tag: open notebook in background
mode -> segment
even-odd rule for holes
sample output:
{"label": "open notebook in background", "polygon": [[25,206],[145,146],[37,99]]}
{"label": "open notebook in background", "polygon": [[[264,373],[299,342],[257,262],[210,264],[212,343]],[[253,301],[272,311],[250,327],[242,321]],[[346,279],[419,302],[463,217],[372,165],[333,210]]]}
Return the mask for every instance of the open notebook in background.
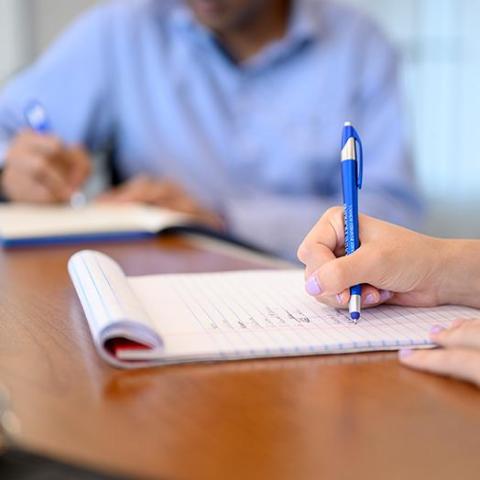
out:
{"label": "open notebook in background", "polygon": [[26,204],[0,204],[0,242],[3,247],[31,246],[46,244],[74,244],[89,241],[123,240],[152,237],[161,233],[172,232],[192,234],[242,248],[272,258],[273,255],[253,245],[224,233],[220,233],[197,224],[192,217],[166,209],[138,204],[120,205],[107,205],[91,204],[85,207],[75,209],[68,206],[42,206]]}
{"label": "open notebook in background", "polygon": [[397,349],[404,347],[431,347],[428,332],[433,325],[446,325],[458,316],[471,317],[479,313],[473,309],[451,306],[426,309],[417,308],[383,307],[363,312],[361,320],[357,325],[351,323],[346,313],[321,305],[305,293],[302,270],[252,271],[196,274],[175,274],[133,277],[126,277],[120,267],[109,256],[93,251],[83,251],[74,255],[69,262],[69,272],[85,312],[95,345],[100,355],[114,366],[130,368],[159,364],[285,356],[292,356]]}
{"label": "open notebook in background", "polygon": [[66,206],[43,206],[24,204],[5,204],[0,206],[0,236],[4,246],[12,246],[24,244],[73,242],[89,239],[129,238],[153,235],[162,230],[169,227],[188,224],[189,217],[164,209],[140,205],[91,205],[76,209]]}

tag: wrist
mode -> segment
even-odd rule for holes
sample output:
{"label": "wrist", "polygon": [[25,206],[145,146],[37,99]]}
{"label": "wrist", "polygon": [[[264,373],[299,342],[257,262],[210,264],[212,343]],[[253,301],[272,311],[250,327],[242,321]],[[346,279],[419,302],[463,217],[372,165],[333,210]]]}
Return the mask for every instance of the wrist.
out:
{"label": "wrist", "polygon": [[448,304],[465,305],[480,308],[480,242],[467,240],[438,239],[436,275],[438,279],[437,290],[439,304]]}

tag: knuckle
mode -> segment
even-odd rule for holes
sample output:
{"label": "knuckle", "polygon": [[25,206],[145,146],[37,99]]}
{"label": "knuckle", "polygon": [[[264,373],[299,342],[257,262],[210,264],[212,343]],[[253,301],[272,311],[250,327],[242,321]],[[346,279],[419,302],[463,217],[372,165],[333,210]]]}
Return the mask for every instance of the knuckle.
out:
{"label": "knuckle", "polygon": [[52,152],[57,152],[61,150],[63,148],[62,143],[58,137],[52,136],[48,136],[50,137],[44,137],[44,139],[45,143]]}
{"label": "knuckle", "polygon": [[343,208],[339,206],[332,206],[334,207],[330,207],[325,213],[325,217],[330,218],[334,217],[338,217],[338,215],[342,215],[343,217]]}
{"label": "knuckle", "polygon": [[30,161],[30,169],[32,173],[32,174],[37,180],[43,178],[45,174],[47,167],[47,163],[48,163],[45,157],[41,156],[34,156]]}
{"label": "knuckle", "polygon": [[338,293],[342,291],[346,288],[346,281],[347,281],[345,269],[337,262],[328,262],[321,273],[324,280],[323,284],[327,286],[328,284],[328,290],[333,292]]}
{"label": "knuckle", "polygon": [[29,142],[31,139],[35,134],[32,130],[28,129],[21,129],[15,136],[12,143],[13,145],[22,144],[26,142]]}
{"label": "knuckle", "polygon": [[305,264],[310,255],[310,249],[309,245],[305,242],[301,243],[297,250],[297,257],[301,262]]}

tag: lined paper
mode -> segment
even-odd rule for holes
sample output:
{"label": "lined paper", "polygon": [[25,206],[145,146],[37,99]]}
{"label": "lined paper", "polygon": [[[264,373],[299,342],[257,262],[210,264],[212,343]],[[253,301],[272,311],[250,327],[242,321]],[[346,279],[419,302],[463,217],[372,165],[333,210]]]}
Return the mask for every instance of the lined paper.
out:
{"label": "lined paper", "polygon": [[428,332],[433,325],[448,325],[455,317],[475,316],[475,310],[451,306],[426,309],[395,307],[382,307],[363,312],[358,324],[353,324],[345,311],[336,310],[320,304],[305,293],[303,271],[292,270],[288,271],[260,271],[183,275],[150,276],[130,278],[129,283],[155,325],[155,329],[161,333],[164,343],[164,356],[174,358],[228,358],[348,352],[352,351],[394,349],[406,346],[430,346]]}
{"label": "lined paper", "polygon": [[[265,357],[320,354],[397,349],[408,346],[430,347],[429,332],[433,325],[447,326],[455,318],[471,318],[480,316],[480,312],[474,309],[452,306],[432,308],[410,308],[387,306],[363,311],[358,325],[351,322],[346,311],[337,310],[321,304],[304,292],[303,270],[283,270],[163,275],[127,277],[115,261],[101,252],[83,251],[74,255],[69,262],[69,271],[85,312],[96,347],[103,358],[115,366],[140,367],[156,363],[160,364]],[[125,338],[144,345],[150,345],[150,349],[135,349],[123,348],[114,354],[106,348],[107,341]]]}

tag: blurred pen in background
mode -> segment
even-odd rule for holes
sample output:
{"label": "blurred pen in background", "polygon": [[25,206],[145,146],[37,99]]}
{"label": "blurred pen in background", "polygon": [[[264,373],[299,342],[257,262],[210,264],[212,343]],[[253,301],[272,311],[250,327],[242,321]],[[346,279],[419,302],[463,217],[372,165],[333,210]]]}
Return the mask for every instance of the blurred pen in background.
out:
{"label": "blurred pen in background", "polygon": [[[27,106],[24,112],[27,123],[31,129],[40,134],[52,134],[52,129],[46,110],[40,102],[36,101],[32,101]],[[83,208],[88,202],[85,193],[80,190],[77,190],[71,194],[69,201],[71,208]]]}

